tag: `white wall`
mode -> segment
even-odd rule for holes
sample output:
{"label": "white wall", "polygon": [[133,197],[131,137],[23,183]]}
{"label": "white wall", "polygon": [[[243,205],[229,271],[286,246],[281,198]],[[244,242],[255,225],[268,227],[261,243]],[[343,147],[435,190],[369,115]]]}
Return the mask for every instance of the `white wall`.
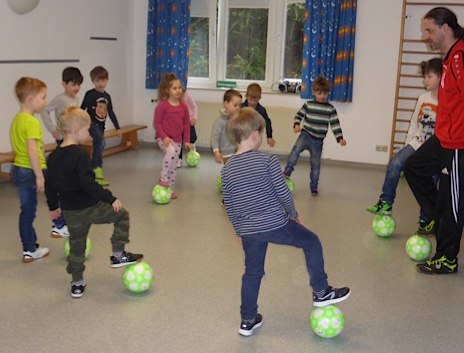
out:
{"label": "white wall", "polygon": [[[18,112],[19,105],[14,95],[14,85],[21,76],[29,76],[39,78],[47,84],[49,100],[62,91],[61,72],[67,66],[77,66],[85,78],[78,97],[82,99],[87,90],[93,87],[89,75],[90,70],[97,65],[103,65],[109,72],[109,82],[106,90],[111,94],[115,111],[121,125],[132,122],[133,117],[132,82],[132,45],[134,35],[133,30],[133,9],[131,3],[124,0],[48,0],[41,1],[35,10],[30,13],[22,15],[15,14],[10,8],[7,1],[0,1],[0,41],[1,45],[0,60],[49,59],[79,59],[79,63],[15,64],[0,64],[0,105],[1,109],[0,126],[0,152],[10,151],[9,128],[14,115]],[[115,37],[117,41],[98,41],[90,40],[90,37]],[[43,125],[45,143],[52,142],[53,138]],[[108,126],[112,127],[111,121]]]}
{"label": "white wall", "polygon": [[[153,142],[154,131],[152,125],[155,104],[150,101],[155,97],[156,91],[144,89],[147,7],[147,1],[103,0],[48,0],[41,2],[33,12],[23,15],[15,15],[10,9],[6,1],[0,2],[0,42],[2,46],[0,60],[19,59],[55,59],[78,58],[81,62],[75,65],[83,72],[85,80],[79,95],[81,100],[85,91],[92,87],[88,74],[95,65],[103,65],[109,70],[110,78],[107,89],[112,96],[118,118],[121,124],[133,122],[147,124],[150,128],[140,132],[141,139]],[[358,4],[353,103],[344,104],[336,103],[347,145],[341,148],[330,135],[325,141],[323,157],[336,160],[378,164],[388,164],[388,153],[375,152],[375,145],[390,145],[401,21],[402,0],[359,0]],[[2,109],[0,124],[0,152],[11,150],[8,132],[11,120],[19,108],[13,93],[14,82],[23,75],[35,76],[45,81],[49,88],[49,98],[61,92],[60,75],[66,64],[52,64],[20,65],[0,64],[0,105]],[[264,94],[262,101],[263,106],[289,106],[298,110],[303,102],[298,96],[286,94]],[[191,94],[198,101],[221,102],[223,91],[191,89]],[[90,41],[89,36],[118,37],[116,42]],[[45,142],[52,142],[51,135],[44,131]],[[291,125],[288,134],[293,134]]]}
{"label": "white wall", "polygon": [[[336,160],[378,164],[388,164],[388,153],[375,152],[375,145],[389,145],[392,125],[401,21],[402,9],[402,0],[358,0],[353,103],[334,103],[339,114],[347,146],[342,148],[336,143],[330,132],[324,143],[323,158],[330,158]],[[146,1],[134,2],[135,24],[134,50],[135,56],[134,85],[134,104],[136,121],[152,125],[154,104],[150,102],[156,91],[144,90],[144,74],[145,70],[144,55],[146,46],[145,39],[147,8]],[[283,106],[294,107],[296,112],[304,102],[297,96],[289,94],[264,94],[261,103],[265,106]],[[212,102],[222,102],[223,91],[189,89],[191,94],[197,101]],[[148,141],[153,141],[153,127],[144,132],[141,136]],[[295,139],[290,122],[287,133]]]}

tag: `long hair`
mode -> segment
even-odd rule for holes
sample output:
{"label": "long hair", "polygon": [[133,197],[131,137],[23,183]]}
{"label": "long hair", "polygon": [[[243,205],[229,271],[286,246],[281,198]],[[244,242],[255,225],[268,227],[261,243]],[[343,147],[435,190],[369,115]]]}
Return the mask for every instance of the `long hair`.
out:
{"label": "long hair", "polygon": [[432,19],[436,25],[441,26],[446,24],[453,30],[454,38],[459,39],[464,38],[464,29],[458,23],[457,18],[454,12],[445,7],[436,7],[427,12],[423,19]]}
{"label": "long hair", "polygon": [[168,96],[169,96],[167,91],[171,88],[173,82],[180,79],[172,72],[168,72],[163,76],[158,89],[158,98],[159,102],[160,102],[168,98]]}

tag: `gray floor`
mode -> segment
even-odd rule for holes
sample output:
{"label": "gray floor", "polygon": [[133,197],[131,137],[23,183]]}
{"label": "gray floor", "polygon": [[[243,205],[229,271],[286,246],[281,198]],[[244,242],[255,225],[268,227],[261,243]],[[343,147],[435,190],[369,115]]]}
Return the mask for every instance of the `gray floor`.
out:
{"label": "gray floor", "polygon": [[142,252],[155,273],[155,282],[148,292],[136,295],[126,290],[122,282],[123,269],[111,269],[109,265],[111,225],[93,226],[89,235],[93,244],[85,274],[87,288],[83,299],[71,299],[69,279],[65,271],[66,260],[63,250],[63,241],[49,237],[50,223],[44,197],[40,199],[35,225],[41,245],[50,247],[50,257],[27,264],[21,262],[21,250],[17,227],[19,204],[15,189],[10,182],[0,182],[1,251],[0,324],[0,352],[187,352],[258,352],[262,353],[305,352],[405,352],[463,351],[464,282],[461,274],[445,276],[429,276],[418,274],[404,250],[406,240],[416,228],[418,208],[404,179],[400,181],[394,215],[397,222],[397,231],[391,238],[383,239],[373,234],[371,227],[372,216],[364,208],[377,200],[385,172],[383,168],[352,167],[324,162],[322,167],[319,198],[308,194],[308,162],[302,160],[292,177],[297,186],[294,195],[297,208],[307,227],[319,234],[323,245],[329,282],[335,286],[351,286],[353,295],[339,306],[346,316],[346,327],[338,337],[324,340],[313,333],[308,323],[312,303],[303,254],[294,248],[273,245],[269,247],[259,301],[259,309],[264,317],[264,324],[253,337],[245,338],[238,335],[241,276],[243,272],[243,253],[220,202],[221,197],[216,188],[216,179],[221,170],[209,153],[203,152],[200,167],[179,169],[176,185],[179,198],[166,205],[155,205],[151,199],[151,190],[159,176],[162,154],[153,147],[144,146],[138,151],[130,151],[104,158],[104,172],[111,184],[110,188],[131,213],[131,242],[127,247],[128,251]]}

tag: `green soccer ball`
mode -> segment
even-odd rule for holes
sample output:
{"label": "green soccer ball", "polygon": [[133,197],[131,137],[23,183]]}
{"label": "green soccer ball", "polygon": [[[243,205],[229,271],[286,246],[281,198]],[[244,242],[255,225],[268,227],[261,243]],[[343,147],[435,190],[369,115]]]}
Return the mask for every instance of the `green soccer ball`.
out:
{"label": "green soccer ball", "polygon": [[345,325],[345,318],[343,313],[336,305],[330,305],[325,307],[314,307],[311,313],[309,322],[314,332],[319,336],[325,338],[330,338],[335,337],[340,334],[343,329]]}
{"label": "green soccer ball", "polygon": [[284,178],[287,185],[291,193],[293,193],[294,189],[295,189],[295,185],[293,181],[288,177],[286,177]]}
{"label": "green soccer ball", "polygon": [[123,282],[127,289],[133,292],[139,293],[148,290],[151,286],[153,282],[154,278],[153,271],[151,267],[145,262],[140,262],[126,266],[125,271],[123,274]]}
{"label": "green soccer ball", "polygon": [[222,179],[220,174],[217,179],[217,187],[220,193],[221,191],[222,193]]}
{"label": "green soccer ball", "polygon": [[388,237],[393,234],[396,228],[396,223],[394,219],[391,215],[378,215],[373,219],[372,223],[372,227],[375,234],[381,237]]}
{"label": "green soccer ball", "polygon": [[[89,255],[92,249],[92,244],[89,238],[90,237],[87,237],[86,244],[85,254],[85,258],[87,258]],[[66,256],[69,256],[70,252],[69,238],[66,238],[64,244],[64,251]]]}
{"label": "green soccer ball", "polygon": [[407,241],[406,246],[406,251],[409,257],[414,260],[418,261],[422,261],[426,259],[430,256],[432,249],[432,245],[429,239],[420,237],[416,235],[412,235]]}
{"label": "green soccer ball", "polygon": [[172,191],[170,187],[160,186],[162,185],[156,185],[153,189],[152,193],[152,197],[155,203],[161,204],[165,204],[169,202],[171,198],[172,194]]}
{"label": "green soccer ball", "polygon": [[194,150],[190,150],[186,155],[186,162],[188,166],[192,167],[196,167],[200,162],[201,158],[200,154],[196,151]]}

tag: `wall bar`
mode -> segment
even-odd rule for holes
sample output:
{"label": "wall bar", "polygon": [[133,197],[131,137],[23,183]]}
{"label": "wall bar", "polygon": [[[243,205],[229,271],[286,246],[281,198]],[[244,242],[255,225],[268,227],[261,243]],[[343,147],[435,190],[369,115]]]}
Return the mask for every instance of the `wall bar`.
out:
{"label": "wall bar", "polygon": [[91,40],[95,40],[112,41],[117,41],[117,38],[115,37],[90,37]]}
{"label": "wall bar", "polygon": [[81,61],[78,59],[33,59],[29,60],[0,60],[0,64],[36,64],[55,63],[75,63]]}

